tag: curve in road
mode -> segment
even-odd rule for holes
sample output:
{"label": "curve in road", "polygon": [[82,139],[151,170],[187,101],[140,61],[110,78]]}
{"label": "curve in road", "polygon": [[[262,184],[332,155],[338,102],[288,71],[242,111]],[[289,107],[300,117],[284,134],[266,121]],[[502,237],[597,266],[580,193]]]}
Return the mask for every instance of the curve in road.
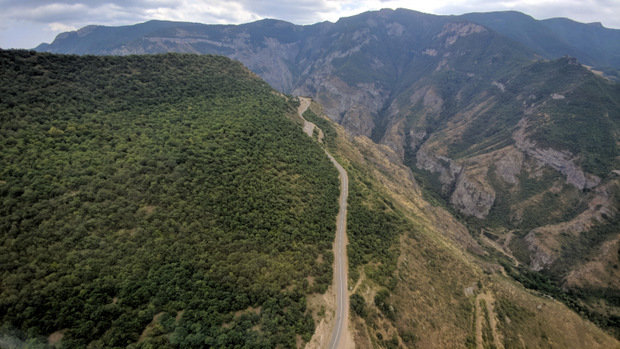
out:
{"label": "curve in road", "polygon": [[[336,298],[336,310],[334,326],[330,338],[328,348],[333,349],[339,348],[345,346],[346,339],[348,328],[348,317],[349,301],[347,285],[348,275],[348,266],[346,256],[346,225],[348,189],[348,177],[347,173],[344,169],[326,149],[325,151],[327,155],[339,172],[341,190],[339,200],[339,212],[337,218],[337,227],[334,250],[335,254],[334,279]],[[304,131],[311,137],[316,126],[303,118],[303,114],[307,109],[310,103],[309,98],[300,98],[300,106],[298,110],[299,115],[304,122]]]}

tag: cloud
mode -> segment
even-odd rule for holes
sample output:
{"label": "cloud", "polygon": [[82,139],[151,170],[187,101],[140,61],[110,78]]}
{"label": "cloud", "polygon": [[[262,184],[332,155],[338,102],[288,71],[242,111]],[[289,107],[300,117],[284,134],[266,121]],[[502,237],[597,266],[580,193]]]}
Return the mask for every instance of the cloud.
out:
{"label": "cloud", "polygon": [[285,18],[291,21],[312,22],[318,21],[321,13],[337,12],[339,8],[338,4],[333,1],[320,0],[316,1],[310,0],[302,0],[286,2],[275,0],[262,1],[246,0],[238,1],[243,7],[246,10],[259,16],[264,17],[277,18],[281,19]]}
{"label": "cloud", "polygon": [[63,23],[59,23],[53,22],[55,23],[49,23],[48,26],[51,31],[56,32],[61,32],[74,31],[78,29],[77,27],[69,25],[67,25]]}
{"label": "cloud", "polygon": [[612,0],[510,0],[460,0],[456,1],[440,1],[440,4],[433,9],[436,14],[461,14],[471,12],[504,11],[511,10],[519,11],[527,14],[537,19],[543,19],[561,17],[571,18],[576,21],[587,23],[594,22],[602,22],[605,26],[613,28],[620,28],[620,16],[616,15],[620,13],[620,2]]}

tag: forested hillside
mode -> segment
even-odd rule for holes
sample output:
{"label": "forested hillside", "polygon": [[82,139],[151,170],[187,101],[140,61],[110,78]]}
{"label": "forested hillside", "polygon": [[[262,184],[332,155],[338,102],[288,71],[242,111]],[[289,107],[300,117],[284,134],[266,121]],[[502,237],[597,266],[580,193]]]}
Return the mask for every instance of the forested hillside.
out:
{"label": "forested hillside", "polygon": [[50,55],[24,51],[0,51],[0,303],[1,337],[25,340],[43,347],[56,343],[66,348],[157,347],[291,347],[310,339],[316,324],[306,306],[306,295],[325,292],[332,279],[332,246],[339,187],[337,172],[320,147],[302,133],[301,127],[290,117],[296,106],[293,100],[279,94],[240,64],[223,57],[173,54],[150,56],[107,57]]}

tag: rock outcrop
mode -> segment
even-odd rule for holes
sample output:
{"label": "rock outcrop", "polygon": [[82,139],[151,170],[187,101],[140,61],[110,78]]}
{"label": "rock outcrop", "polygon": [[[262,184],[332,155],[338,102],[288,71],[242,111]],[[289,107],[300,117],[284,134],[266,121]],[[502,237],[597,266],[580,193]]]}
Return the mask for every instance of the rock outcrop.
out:
{"label": "rock outcrop", "polygon": [[530,255],[530,267],[534,270],[538,271],[547,268],[557,259],[561,252],[560,245],[558,238],[560,234],[576,237],[583,232],[588,230],[597,224],[603,223],[607,217],[611,217],[617,214],[618,208],[614,207],[613,192],[613,183],[601,186],[595,189],[595,194],[588,204],[588,208],[574,219],[564,222],[556,224],[543,226],[530,231],[525,238]]}
{"label": "rock outcrop", "polygon": [[469,178],[465,167],[457,163],[451,159],[443,156],[433,155],[423,146],[417,153],[417,160],[416,167],[435,173],[439,173],[439,179],[442,184],[442,191],[444,195],[449,195],[451,204],[462,213],[482,219],[487,216],[495,200],[495,192],[487,185],[485,185],[477,180],[473,180]]}
{"label": "rock outcrop", "polygon": [[445,38],[444,45],[447,46],[453,45],[459,38],[471,35],[477,33],[481,33],[487,31],[487,29],[480,25],[466,22],[460,23],[451,23],[444,25],[443,31],[436,37],[441,38]]}
{"label": "rock outcrop", "polygon": [[416,167],[426,170],[432,173],[439,173],[439,180],[443,185],[442,190],[443,194],[449,194],[460,173],[462,172],[463,166],[456,164],[453,160],[443,156],[434,155],[423,145],[416,154],[417,158]]}
{"label": "rock outcrop", "polygon": [[580,189],[580,190],[593,188],[601,182],[600,178],[594,175],[586,173],[575,164],[575,158],[571,152],[565,150],[560,151],[550,148],[545,149],[538,147],[536,142],[527,138],[526,132],[527,124],[527,117],[523,117],[518,123],[519,129],[513,135],[516,147],[525,153],[566,176],[567,183],[571,184]]}
{"label": "rock outcrop", "polygon": [[406,138],[404,132],[405,126],[404,124],[405,120],[395,118],[391,119],[389,123],[381,143],[387,146],[393,150],[399,157],[400,161],[403,162],[405,155]]}
{"label": "rock outcrop", "polygon": [[551,251],[547,244],[540,241],[540,237],[536,234],[542,234],[541,232],[531,231],[526,236],[524,240],[530,253],[530,268],[535,271],[539,271],[549,266],[555,261],[557,257],[555,253]]}
{"label": "rock outcrop", "polygon": [[389,96],[389,91],[373,83],[361,83],[351,86],[337,76],[328,74],[330,69],[324,67],[313,73],[302,86],[295,89],[292,94],[310,96],[323,105],[326,115],[331,119],[343,125],[351,134],[370,136],[375,125],[373,120],[377,114],[384,106]]}
{"label": "rock outcrop", "polygon": [[461,171],[456,182],[455,188],[450,198],[450,202],[461,212],[467,215],[474,216],[481,219],[485,218],[488,214],[495,200],[495,192],[491,192],[487,190],[468,179],[466,171]]}
{"label": "rock outcrop", "polygon": [[523,166],[524,157],[522,153],[514,149],[514,147],[510,147],[511,151],[508,152],[501,158],[495,163],[496,167],[496,174],[500,176],[505,182],[512,184],[518,184],[518,180],[517,176],[521,173]]}
{"label": "rock outcrop", "polygon": [[363,105],[355,105],[348,109],[344,114],[341,120],[341,125],[350,132],[355,135],[370,136],[375,125],[373,119],[374,111]]}

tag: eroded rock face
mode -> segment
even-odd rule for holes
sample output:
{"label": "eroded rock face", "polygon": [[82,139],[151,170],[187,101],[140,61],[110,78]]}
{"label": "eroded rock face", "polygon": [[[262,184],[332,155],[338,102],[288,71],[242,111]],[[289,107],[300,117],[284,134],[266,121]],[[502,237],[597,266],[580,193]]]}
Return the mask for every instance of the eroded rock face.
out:
{"label": "eroded rock face", "polygon": [[484,189],[480,186],[469,180],[465,171],[462,171],[458,177],[454,191],[450,197],[450,201],[458,210],[467,215],[474,216],[481,219],[485,218],[488,214],[495,200],[495,192],[491,192]]}
{"label": "eroded rock face", "polygon": [[292,94],[311,96],[317,101],[323,105],[325,113],[329,118],[343,125],[350,132],[355,135],[361,135],[370,136],[374,125],[373,119],[376,115],[377,111],[381,110],[389,96],[389,92],[373,83],[359,83],[354,86],[350,86],[336,75],[331,75],[326,71],[315,72],[304,85],[294,90]]}
{"label": "eroded rock face", "polygon": [[513,184],[518,184],[518,180],[517,176],[522,170],[524,157],[522,153],[518,151],[514,150],[505,155],[499,160],[495,163],[496,167],[496,172],[502,179],[508,183]]}
{"label": "eroded rock face", "polygon": [[545,244],[540,242],[537,236],[537,231],[532,231],[525,236],[525,241],[530,252],[530,268],[535,271],[539,271],[547,267],[553,263],[556,259],[556,258]]}
{"label": "eroded rock face", "polygon": [[431,172],[440,174],[439,179],[443,185],[442,190],[444,195],[450,195],[450,201],[461,213],[483,219],[487,216],[495,200],[495,192],[489,187],[476,182],[469,179],[465,169],[462,165],[457,164],[453,160],[446,157],[433,155],[423,146],[417,153],[417,167]]}
{"label": "eroded rock face", "polygon": [[445,37],[444,45],[447,46],[453,45],[459,38],[468,36],[477,33],[481,33],[487,31],[487,29],[477,24],[466,22],[461,23],[449,23],[444,26],[443,31],[436,37]]}
{"label": "eroded rock face", "polygon": [[429,215],[429,222],[439,233],[452,239],[469,251],[479,255],[486,255],[485,251],[470,234],[467,228],[458,221],[447,211],[441,207],[435,207],[425,201],[416,199],[421,197],[412,172],[409,168],[400,163],[395,152],[385,145],[379,145],[364,136],[353,137],[357,146],[357,151],[361,151],[359,156],[374,164],[376,169],[375,175],[388,189],[396,193],[394,198],[417,215],[424,216]]}
{"label": "eroded rock face", "polygon": [[431,112],[439,112],[441,109],[443,105],[443,100],[437,91],[433,88],[432,88],[427,91],[426,91],[423,98],[423,103],[424,107],[428,109]]}
{"label": "eroded rock face", "polygon": [[443,185],[442,190],[444,194],[448,194],[448,192],[456,181],[463,168],[463,167],[457,164],[451,159],[441,156],[435,156],[423,145],[417,153],[417,158],[416,167],[426,170],[433,173],[440,173],[439,180]]}
{"label": "eroded rock face", "polygon": [[404,120],[402,119],[392,119],[389,123],[384,136],[381,143],[387,146],[393,150],[398,156],[401,162],[404,161],[405,147]]}
{"label": "eroded rock face", "polygon": [[[416,151],[423,143],[427,137],[427,133],[425,128],[416,129],[415,126],[408,129],[406,125],[406,118],[402,114],[397,101],[393,101],[388,108],[387,118],[389,121],[380,143],[386,145],[395,151],[399,156],[402,162],[404,160],[406,147],[410,147],[411,150]],[[421,101],[426,112],[435,113],[440,111],[443,104],[443,100],[433,87],[416,90],[410,98],[411,103],[415,104]]]}
{"label": "eroded rock face", "polygon": [[295,43],[285,44],[276,39],[267,37],[264,41],[264,47],[259,47],[254,49],[247,43],[245,49],[238,50],[235,54],[231,55],[231,58],[239,60],[251,70],[255,72],[259,72],[261,77],[277,90],[286,92],[292,90],[294,81],[293,74],[290,69],[291,61],[292,63],[299,51],[299,43]]}
{"label": "eroded rock face", "polygon": [[368,137],[370,136],[375,125],[372,119],[372,116],[375,112],[363,106],[355,106],[345,112],[345,113],[341,120],[341,125],[350,132],[355,135],[363,135]]}
{"label": "eroded rock face", "polygon": [[601,182],[600,178],[594,175],[586,173],[579,168],[575,163],[575,157],[568,151],[560,151],[550,148],[545,149],[538,147],[536,142],[527,138],[526,137],[527,118],[522,118],[518,124],[519,128],[513,135],[515,142],[517,148],[532,157],[540,161],[544,164],[562,173],[566,178],[567,183],[571,184],[580,189],[580,190],[593,188]]}
{"label": "eroded rock face", "polygon": [[386,28],[388,29],[388,34],[392,36],[401,37],[406,30],[406,28],[401,24],[397,22],[394,22],[386,24]]}
{"label": "eroded rock face", "polygon": [[568,221],[544,226],[536,228],[529,232],[525,238],[531,258],[530,267],[534,270],[538,271],[547,268],[556,261],[561,252],[559,238],[560,234],[566,234],[576,237],[583,232],[587,231],[597,224],[603,223],[607,217],[611,217],[618,214],[618,209],[614,206],[613,193],[613,188],[614,184],[610,183],[596,188],[594,197],[588,203],[588,208],[573,219]]}
{"label": "eroded rock face", "polygon": [[413,129],[411,129],[409,133],[410,137],[410,143],[409,145],[413,151],[417,150],[423,143],[427,137],[427,134],[426,130],[417,131]]}

